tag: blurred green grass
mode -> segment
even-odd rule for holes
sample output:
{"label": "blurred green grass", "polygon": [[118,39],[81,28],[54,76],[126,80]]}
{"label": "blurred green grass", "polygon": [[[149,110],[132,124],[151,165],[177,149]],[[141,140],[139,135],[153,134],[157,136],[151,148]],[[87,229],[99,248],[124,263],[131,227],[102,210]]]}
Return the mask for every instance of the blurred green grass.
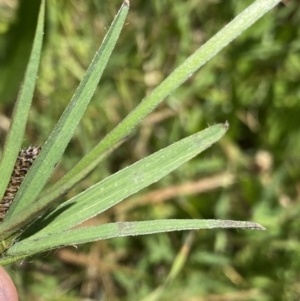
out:
{"label": "blurred green grass", "polygon": [[[266,232],[226,230],[197,231],[187,258],[176,279],[171,282],[160,300],[298,300],[300,296],[299,282],[300,250],[299,240],[300,186],[300,55],[300,10],[295,1],[286,5],[280,5],[264,17],[194,75],[149,116],[131,139],[116,151],[68,196],[74,195],[112,173],[180,139],[215,123],[229,121],[230,129],[225,138],[204,153],[131,199],[97,217],[98,222],[168,218],[214,218],[252,220],[268,228]],[[51,181],[58,179],[68,170],[110,130],[120,122],[139,102],[150,91],[181,62],[253,1],[210,1],[190,0],[184,1],[132,1],[127,23],[97,90],[77,131]],[[166,280],[175,258],[187,241],[188,233],[170,233],[151,236],[113,239],[36,256],[10,268],[22,300],[81,300],[88,297],[92,300],[139,300],[151,293]],[[44,47],[38,81],[24,145],[42,145],[69,101],[121,3],[117,1],[62,1],[48,0]],[[4,120],[10,116],[28,58],[27,45],[31,45],[30,27],[24,20],[35,18],[39,0],[32,1],[32,8],[24,1],[0,1],[0,68],[1,72],[0,97],[0,142],[3,146],[6,129]],[[193,185],[194,191],[180,193],[186,183]],[[222,179],[231,176],[233,183],[224,185]],[[168,198],[166,191],[174,192]]]}

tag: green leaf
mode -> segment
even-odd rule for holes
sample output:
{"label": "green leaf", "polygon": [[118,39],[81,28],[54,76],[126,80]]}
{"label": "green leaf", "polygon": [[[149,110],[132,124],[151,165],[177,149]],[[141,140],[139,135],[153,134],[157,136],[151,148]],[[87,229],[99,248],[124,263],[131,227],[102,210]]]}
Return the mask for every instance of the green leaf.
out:
{"label": "green leaf", "polygon": [[66,202],[60,206],[49,215],[45,222],[47,225],[33,237],[39,237],[49,233],[61,232],[74,226],[102,212],[115,205],[127,197],[147,186],[157,181],[210,146],[224,135],[228,128],[227,124],[218,124],[181,140],[149,156],[126,168],[107,178]]}
{"label": "green leaf", "polygon": [[1,177],[0,186],[0,200],[2,199],[11,176],[16,159],[20,150],[24,138],[24,134],[34,91],[41,54],[43,35],[45,8],[45,1],[43,0],[41,3],[36,31],[33,43],[32,49],[27,68],[25,73],[23,85],[19,93],[17,101],[15,105],[10,129],[6,140],[3,154],[1,158],[0,167],[0,173]]}
{"label": "green leaf", "polygon": [[6,217],[12,218],[23,209],[27,209],[36,198],[42,189],[62,155],[84,113],[87,106],[98,84],[100,78],[107,64],[109,58],[116,43],[125,20],[128,10],[128,6],[123,4],[106,35],[100,48],[97,52],[82,81],[76,91],[71,101],[61,117],[33,165],[30,169],[21,186]]}
{"label": "green leaf", "polygon": [[[21,211],[21,213],[17,214],[17,218],[8,220],[0,226],[2,232],[3,231],[0,235],[0,239],[3,239],[12,233],[16,232],[15,237],[19,236],[21,234],[18,230],[22,229],[38,216],[40,216],[42,211],[44,212],[55,204],[54,200],[59,200],[59,197],[64,194],[70,189],[67,185],[53,191],[40,199],[26,210]],[[117,144],[117,145],[110,149],[105,153],[101,156],[105,157],[117,147],[121,144]],[[0,248],[0,254],[2,253],[3,249]],[[11,237],[9,237],[8,240],[11,241]],[[6,244],[6,242],[3,243]]]}
{"label": "green leaf", "polygon": [[[74,182],[79,182],[82,179],[100,163],[99,156],[114,144],[130,134],[133,129],[148,115],[167,97],[184,82],[191,77],[194,73],[244,31],[260,18],[281,0],[258,0],[246,9],[208,41],[178,67],[156,88],[147,96],[140,103],[123,121],[102,140],[99,144],[94,147],[92,151],[73,167],[55,186],[55,188],[64,185],[71,187]],[[69,180],[73,182],[68,184]],[[76,176],[76,181],[74,179]]]}
{"label": "green leaf", "polygon": [[36,238],[32,237],[16,244],[8,250],[7,255],[11,255],[15,256],[32,254],[67,245],[81,244],[93,241],[107,239],[117,237],[143,235],[173,231],[192,230],[204,229],[227,228],[238,228],[264,230],[264,228],[257,223],[244,221],[222,220],[189,220],[158,220],[135,222],[123,222],[103,224],[99,226],[87,227],[69,230]]}

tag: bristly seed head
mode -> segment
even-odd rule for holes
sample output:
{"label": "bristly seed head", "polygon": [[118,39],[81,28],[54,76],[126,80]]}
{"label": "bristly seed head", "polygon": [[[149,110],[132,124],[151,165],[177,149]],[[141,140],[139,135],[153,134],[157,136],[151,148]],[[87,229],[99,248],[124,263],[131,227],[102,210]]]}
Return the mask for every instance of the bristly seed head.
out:
{"label": "bristly seed head", "polygon": [[40,153],[41,147],[33,147],[29,147],[21,150],[18,155],[17,159],[14,166],[14,169],[11,176],[10,181],[6,190],[3,198],[0,203],[0,222],[2,222],[7,212],[10,207],[19,188],[25,176],[35,160],[39,153]]}

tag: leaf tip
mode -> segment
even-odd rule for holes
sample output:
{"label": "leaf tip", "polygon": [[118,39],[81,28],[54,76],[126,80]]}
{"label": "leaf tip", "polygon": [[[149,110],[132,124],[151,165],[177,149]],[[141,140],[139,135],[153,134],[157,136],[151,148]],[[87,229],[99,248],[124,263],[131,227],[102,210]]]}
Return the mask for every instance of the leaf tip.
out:
{"label": "leaf tip", "polygon": [[244,229],[257,230],[266,230],[266,228],[257,223],[253,222],[246,222],[246,225],[245,223]]}
{"label": "leaf tip", "polygon": [[129,0],[124,0],[123,3],[123,5],[129,7],[130,5],[130,4]]}
{"label": "leaf tip", "polygon": [[266,228],[257,223],[253,223],[253,227],[251,227],[251,229],[260,230],[266,230]]}
{"label": "leaf tip", "polygon": [[227,119],[223,125],[226,130],[230,129],[229,128],[229,121],[228,123]]}

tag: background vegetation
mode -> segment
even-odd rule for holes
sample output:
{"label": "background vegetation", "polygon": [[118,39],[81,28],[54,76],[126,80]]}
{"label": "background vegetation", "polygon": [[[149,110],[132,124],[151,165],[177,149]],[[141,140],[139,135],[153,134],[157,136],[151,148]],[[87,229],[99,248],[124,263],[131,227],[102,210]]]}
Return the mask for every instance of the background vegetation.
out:
{"label": "background vegetation", "polygon": [[[38,256],[9,267],[10,273],[16,283],[22,300],[142,300],[165,282],[164,292],[160,300],[300,300],[300,260],[299,228],[300,200],[300,25],[300,7],[292,1],[285,5],[279,5],[243,34],[193,76],[149,116],[131,138],[115,152],[68,196],[74,195],[122,168],[180,139],[216,123],[228,120],[231,129],[220,142],[170,175],[96,218],[97,222],[143,220],[166,218],[207,218],[252,220],[266,227],[267,231],[206,230],[114,239],[76,247],[71,247]],[[253,1],[178,0],[132,1],[127,23],[96,92],[79,127],[51,181],[58,179],[68,170],[135,107],[143,97],[157,85],[181,62]],[[43,145],[71,97],[120,5],[121,1],[64,1],[48,0],[44,47],[38,81],[24,145]],[[2,147],[15,100],[26,66],[34,32],[39,4],[38,0],[24,1],[0,0],[0,142]]]}

